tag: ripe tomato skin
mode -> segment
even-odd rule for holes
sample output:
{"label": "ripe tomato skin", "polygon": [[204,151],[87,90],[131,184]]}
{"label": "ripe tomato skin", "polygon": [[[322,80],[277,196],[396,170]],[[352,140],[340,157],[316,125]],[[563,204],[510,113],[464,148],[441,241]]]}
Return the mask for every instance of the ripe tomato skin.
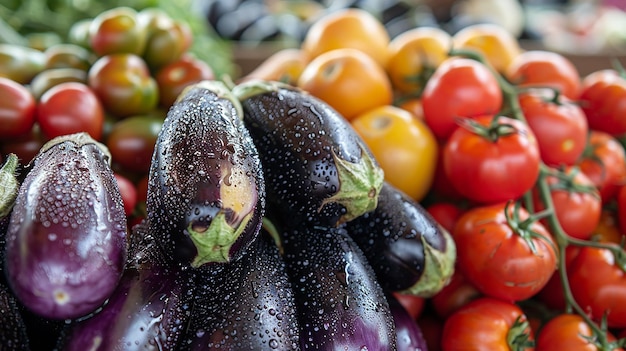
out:
{"label": "ripe tomato skin", "polygon": [[33,126],[35,122],[35,110],[36,103],[34,97],[25,86],[8,78],[0,77],[0,110],[0,138],[5,139],[14,138],[20,135],[26,134]]}
{"label": "ripe tomato skin", "polygon": [[449,283],[430,299],[431,305],[438,316],[444,320],[463,306],[473,300],[485,296],[471,284],[467,280],[457,269],[454,273]]}
{"label": "ripe tomato skin", "polygon": [[[532,243],[536,251],[532,251],[529,243],[520,235],[518,230],[511,227],[505,216],[505,210],[509,212],[509,216],[513,217],[514,205],[508,206],[503,203],[492,205],[475,207],[468,210],[458,220],[453,233],[453,237],[457,246],[457,265],[466,279],[485,295],[508,301],[518,301],[526,299],[534,295],[544,287],[556,269],[557,254],[555,250],[556,246],[549,232],[540,222],[533,222],[529,229],[543,237],[533,236],[527,239]],[[529,214],[524,208],[518,208],[517,213],[520,222],[528,218]]]}
{"label": "ripe tomato skin", "polygon": [[371,150],[383,170],[387,181],[417,201],[421,201],[425,197],[429,190],[433,180],[439,150],[435,137],[425,123],[413,116],[410,112],[391,105],[384,105],[365,112],[352,119],[351,124]]}
{"label": "ripe tomato skin", "polygon": [[[510,125],[515,131],[509,135],[501,136],[494,141],[489,139],[463,127],[458,127],[443,146],[443,165],[444,171],[455,189],[461,194],[471,200],[481,203],[496,203],[518,198],[533,187],[539,175],[540,157],[539,147],[533,133],[525,123],[501,115],[498,119],[498,125]],[[487,127],[491,124],[494,116],[484,116],[474,119],[479,125]]]}
{"label": "ripe tomato skin", "polygon": [[626,178],[626,153],[624,149],[616,138],[605,132],[597,131],[592,129],[590,131],[586,149],[580,159],[576,164],[585,175],[595,184],[599,191],[604,205],[613,199],[619,188],[623,183]]}
{"label": "ripe tomato skin", "polygon": [[561,94],[573,100],[578,99],[581,91],[581,80],[577,69],[571,61],[561,54],[555,52],[543,50],[531,50],[523,52],[516,56],[506,69],[505,76],[512,83],[519,87],[546,87],[559,90]]}
{"label": "ripe tomato skin", "polygon": [[626,235],[626,185],[620,186],[617,196],[617,201],[618,225],[621,235]]}
{"label": "ripe tomato skin", "polygon": [[514,35],[503,27],[492,23],[480,23],[466,26],[454,34],[452,38],[454,47],[456,49],[474,50],[479,52],[494,69],[499,72],[504,72],[514,57],[520,54],[521,50],[519,43]]}
{"label": "ripe tomato skin", "polygon": [[135,207],[138,202],[138,193],[136,188],[132,181],[126,177],[118,173],[114,173],[114,176],[118,185],[123,202],[126,216],[130,216],[134,211]]}
{"label": "ripe tomato skin", "polygon": [[587,75],[582,82],[582,91],[580,95],[581,107],[585,114],[589,124],[590,128],[608,133],[615,136],[626,134],[626,104],[623,103],[626,98],[626,80],[613,70],[600,70]]}
{"label": "ripe tomato skin", "polygon": [[[556,216],[563,230],[570,236],[576,238],[585,240],[590,238],[599,222],[602,210],[602,201],[599,193],[590,179],[576,168],[568,167],[563,170],[564,174],[569,177],[573,177],[571,180],[573,186],[590,187],[590,193],[563,187],[568,187],[567,182],[559,181],[558,177],[550,175],[546,176],[546,182],[550,188],[550,192]],[[533,192],[533,201],[536,211],[545,210],[545,206],[541,200],[537,189],[535,188]]]}
{"label": "ripe tomato skin", "polygon": [[584,310],[589,311],[593,319],[599,322],[605,312],[607,314],[607,325],[612,328],[626,328],[626,273],[617,265],[614,256],[608,249],[589,247],[582,247],[569,266],[568,275],[573,296]]}
{"label": "ripe tomato skin", "polygon": [[436,70],[425,85],[422,97],[422,101],[425,121],[437,137],[444,140],[448,138],[457,127],[456,118],[463,117],[473,118],[478,116],[494,114],[500,110],[503,99],[502,92],[494,75],[484,64],[468,58],[452,57],[445,60]]}
{"label": "ripe tomato skin", "polygon": [[104,110],[99,100],[95,94],[87,85],[77,82],[65,82],[52,87],[43,94],[37,106],[37,121],[43,133],[48,139],[67,134],[71,134],[79,132],[87,132],[90,136],[96,140],[101,140],[103,130],[104,116]]}
{"label": "ripe tomato skin", "polygon": [[451,233],[453,231],[457,221],[463,213],[463,209],[453,203],[449,202],[442,202],[444,201],[432,203],[425,208],[439,224]]}
{"label": "ripe tomato skin", "polygon": [[561,95],[554,101],[554,92],[543,90],[530,91],[519,95],[519,102],[523,113],[538,142],[542,160],[548,165],[554,166],[561,165],[572,165],[578,160],[586,145],[588,129],[587,120],[583,111],[579,106],[565,96]]}
{"label": "ripe tomato skin", "polygon": [[[597,351],[600,349],[584,337],[591,337],[593,333],[591,328],[585,322],[580,315],[572,314],[560,314],[548,321],[541,329],[537,335],[535,349],[537,351],[569,350],[586,351]],[[610,342],[616,340],[612,333],[608,332],[607,337]],[[623,350],[623,348],[613,348],[613,351]]]}
{"label": "ripe tomato skin", "polygon": [[[442,334],[442,351],[472,350],[477,351],[510,351],[511,349],[507,342],[507,336],[511,327],[515,324],[516,320],[527,321],[525,314],[518,306],[512,303],[488,297],[484,297],[472,301],[462,307],[450,316],[445,322]],[[534,337],[532,330],[528,327],[523,331],[528,334],[531,341]],[[523,350],[534,350],[531,346]]]}
{"label": "ripe tomato skin", "polygon": [[210,66],[205,62],[190,55],[185,55],[177,60],[164,66],[156,72],[155,77],[159,90],[159,104],[161,107],[168,108],[172,105],[184,88],[189,85],[204,80],[215,79],[214,73]]}
{"label": "ripe tomato skin", "polygon": [[138,23],[137,11],[129,7],[118,7],[102,12],[93,19],[89,27],[89,43],[91,48],[98,56],[102,56],[115,53],[126,53],[141,54],[145,48],[146,42],[146,35],[144,27]]}
{"label": "ripe tomato skin", "polygon": [[407,311],[411,317],[415,320],[419,318],[424,308],[425,302],[425,298],[419,297],[415,295],[409,294],[405,294],[397,292],[392,292],[393,295],[398,301]]}

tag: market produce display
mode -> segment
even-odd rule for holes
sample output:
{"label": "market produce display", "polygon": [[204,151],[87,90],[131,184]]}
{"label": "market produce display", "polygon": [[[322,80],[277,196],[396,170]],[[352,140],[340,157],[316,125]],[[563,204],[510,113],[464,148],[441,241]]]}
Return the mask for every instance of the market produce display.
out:
{"label": "market produce display", "polygon": [[191,52],[195,37],[188,25],[160,8],[115,7],[72,27],[72,40],[43,49],[7,43],[0,45],[0,96],[11,97],[0,100],[0,350],[482,350],[556,350],[566,345],[573,350],[623,350],[626,345],[626,156],[621,108],[626,97],[626,74],[618,65],[581,78],[575,66],[557,52],[523,50],[513,35],[497,25],[470,25],[453,36],[436,27],[414,27],[392,36],[388,27],[365,9],[341,9],[321,16],[305,30],[300,46],[280,50],[246,76],[217,75],[209,63]]}

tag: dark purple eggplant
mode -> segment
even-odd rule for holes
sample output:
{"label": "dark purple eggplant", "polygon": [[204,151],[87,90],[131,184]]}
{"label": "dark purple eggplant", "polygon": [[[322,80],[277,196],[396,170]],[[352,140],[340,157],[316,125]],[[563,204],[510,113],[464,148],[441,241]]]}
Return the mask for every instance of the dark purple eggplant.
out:
{"label": "dark purple eggplant", "polygon": [[4,350],[27,351],[31,349],[26,329],[26,327],[15,298],[6,286],[0,284],[0,350]]}
{"label": "dark purple eggplant", "polygon": [[397,339],[397,351],[428,351],[427,343],[417,322],[413,319],[409,313],[395,297],[391,294],[387,294],[387,298],[394,321]]}
{"label": "dark purple eggplant", "polygon": [[188,335],[182,349],[186,351],[217,350],[241,351],[246,350],[274,350],[278,351],[299,350],[299,331],[293,293],[286,272],[285,267],[277,247],[267,235],[261,234],[240,260],[198,272],[197,296],[194,305],[194,311]]}
{"label": "dark purple eggplant", "polygon": [[313,221],[324,226],[334,226],[351,220],[375,208],[379,191],[383,181],[383,172],[366,145],[345,119],[329,105],[302,90],[278,82],[250,81],[233,87],[233,93],[241,100],[244,111],[244,121],[258,149],[264,169],[268,196],[286,211],[307,221]]}
{"label": "dark purple eggplant", "polygon": [[204,81],[189,87],[181,94],[168,112],[156,143],[151,165],[146,207],[151,231],[167,255],[177,263],[198,267],[211,263],[235,261],[258,235],[265,207],[265,184],[257,150],[242,121],[241,106],[223,83],[216,81]]}
{"label": "dark purple eggplant", "polygon": [[381,189],[377,209],[346,224],[346,228],[350,235],[363,251],[373,269],[382,287],[387,291],[400,291],[424,297],[429,297],[435,294],[449,282],[453,273],[456,259],[456,247],[450,234],[438,224],[421,205],[393,186],[386,182]]}
{"label": "dark purple eggplant", "polygon": [[[191,303],[195,287],[192,271],[183,269],[179,266],[170,266],[161,258],[159,249],[151,237],[140,250],[135,258],[136,263],[128,265],[121,280],[109,301],[102,309],[88,318],[73,322],[64,333],[62,345],[59,349],[63,351],[105,351],[176,350],[182,335],[186,329],[191,310]],[[138,225],[133,228],[133,236],[150,237],[146,225]]]}
{"label": "dark purple eggplant", "polygon": [[304,223],[290,225],[280,230],[285,262],[295,296],[301,330],[300,335],[301,349],[306,350],[350,350],[391,351],[396,350],[396,336],[393,318],[386,298],[372,270],[362,252],[342,227],[322,227]]}
{"label": "dark purple eggplant", "polygon": [[108,150],[84,132],[55,138],[42,147],[39,153],[31,162],[28,173],[20,187],[11,215],[6,241],[6,265],[7,281],[20,302],[36,314],[51,319],[73,319],[87,315],[102,305],[114,290],[122,274],[127,252],[127,224],[120,192],[109,163]]}

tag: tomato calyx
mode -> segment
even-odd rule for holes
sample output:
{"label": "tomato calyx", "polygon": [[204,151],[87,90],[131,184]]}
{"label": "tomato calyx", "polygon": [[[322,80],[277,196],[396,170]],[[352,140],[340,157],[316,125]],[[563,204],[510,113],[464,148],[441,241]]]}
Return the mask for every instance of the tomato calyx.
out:
{"label": "tomato calyx", "polygon": [[519,130],[514,126],[508,123],[500,123],[497,115],[491,121],[489,125],[487,126],[482,125],[473,119],[471,118],[457,118],[457,124],[461,127],[490,141],[496,143],[499,139],[519,132]]}
{"label": "tomato calyx", "polygon": [[590,194],[595,197],[600,197],[594,185],[581,184],[580,182],[575,181],[576,176],[580,173],[580,169],[577,167],[572,167],[570,172],[566,172],[564,168],[554,169],[547,167],[543,167],[545,173],[557,179],[557,182],[548,185],[550,190],[560,190],[565,191],[570,194],[575,193],[581,193]]}
{"label": "tomato calyx", "polygon": [[19,166],[19,161],[17,156],[11,153],[7,157],[4,163],[0,169],[0,187],[0,220],[8,216],[12,209],[20,186],[17,176],[17,170]]}
{"label": "tomato calyx", "polygon": [[534,347],[535,344],[533,340],[532,340],[528,331],[530,327],[528,320],[519,316],[518,316],[514,323],[509,330],[506,337],[507,343],[509,347],[512,351],[522,351]]}
{"label": "tomato calyx", "polygon": [[[537,254],[537,249],[533,240],[533,239],[538,238],[553,246],[551,241],[541,234],[532,229],[532,224],[552,214],[552,210],[549,209],[529,215],[527,219],[521,220],[519,214],[522,204],[518,201],[509,201],[505,206],[504,214],[507,223],[512,230],[523,239],[534,254]],[[510,207],[513,202],[514,209],[510,210]],[[558,252],[557,248],[553,247],[554,251]]]}

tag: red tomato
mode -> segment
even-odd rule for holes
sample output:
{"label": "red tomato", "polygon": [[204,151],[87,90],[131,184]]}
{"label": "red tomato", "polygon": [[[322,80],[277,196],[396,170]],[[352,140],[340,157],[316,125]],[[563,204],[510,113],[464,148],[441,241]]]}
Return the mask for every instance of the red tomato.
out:
{"label": "red tomato", "polygon": [[164,120],[162,117],[154,115],[139,115],[125,118],[114,124],[105,143],[109,149],[112,157],[112,164],[120,166],[123,170],[140,174],[147,174],[150,167],[152,156],[157,139]]}
{"label": "red tomato", "polygon": [[624,149],[616,138],[607,133],[593,130],[591,130],[589,136],[587,147],[577,165],[580,169],[595,185],[598,189],[602,198],[603,203],[607,203],[614,197],[618,190],[619,186],[623,184],[626,178],[626,153]]}
{"label": "red tomato", "polygon": [[[599,193],[597,189],[590,179],[576,168],[569,167],[561,171],[553,170],[558,175],[547,175],[546,181],[550,189],[550,193],[556,216],[563,230],[570,236],[576,238],[585,240],[590,238],[599,222],[602,210],[602,201]],[[537,189],[535,187],[533,195],[535,210],[539,211],[545,209],[545,206],[541,200]]]}
{"label": "red tomato", "polygon": [[47,139],[42,135],[38,124],[35,124],[32,129],[25,134],[13,139],[5,139],[0,142],[0,153],[6,155],[10,153],[16,154],[20,160],[22,164],[26,164],[32,160],[38,153],[45,143]]}
{"label": "red tomato", "polygon": [[[527,226],[520,224],[530,216],[525,209],[503,204],[497,204],[473,208],[465,212],[458,221],[452,236],[457,246],[457,266],[466,279],[485,295],[509,301],[519,301],[531,297],[544,287],[556,269],[557,256],[555,243],[546,228],[539,222],[533,222]],[[504,215],[506,210],[510,219]]]}
{"label": "red tomato", "polygon": [[[529,324],[521,325],[528,322],[526,316],[518,306],[512,303],[488,297],[483,297],[470,302],[451,315],[445,322],[442,334],[442,351],[449,351],[464,350],[486,351],[533,350],[532,344],[524,344],[523,341],[530,342],[535,338]],[[517,345],[511,345],[513,340],[518,341]],[[519,326],[523,327],[518,330],[513,328]]]}
{"label": "red tomato", "polygon": [[581,82],[578,70],[570,60],[561,54],[554,52],[542,50],[530,50],[521,53],[515,57],[506,70],[505,77],[514,84],[520,87],[546,87],[559,90],[561,94],[573,100],[578,99],[581,91]]}
{"label": "red tomato", "polygon": [[50,139],[58,136],[80,132],[87,132],[90,136],[96,140],[100,140],[103,132],[104,112],[102,105],[96,95],[87,85],[77,82],[65,82],[57,85],[46,91],[42,96],[37,107],[37,121],[41,128],[43,134]]}
{"label": "red tomato", "polygon": [[626,328],[626,272],[619,265],[612,252],[607,249],[588,247],[582,247],[576,256],[570,264],[568,271],[569,280],[573,296],[579,304],[585,311],[589,311],[591,315],[596,321],[600,321],[605,313],[608,326],[614,328]]}
{"label": "red tomato", "polygon": [[427,206],[426,209],[439,224],[443,227],[450,232],[452,232],[456,223],[457,219],[462,215],[463,211],[460,207],[455,204],[447,202],[437,202]]}
{"label": "red tomato", "polygon": [[[536,340],[535,351],[542,351],[566,350],[587,351],[611,350],[615,351],[624,349],[617,346],[611,349],[601,348],[592,342],[593,331],[580,315],[572,314],[560,314],[550,320],[543,326],[538,335]],[[612,333],[608,332],[607,337],[608,341],[614,341],[615,339]]]}
{"label": "red tomato", "polygon": [[583,87],[580,97],[580,105],[586,116],[590,128],[608,133],[615,136],[619,136],[626,133],[626,96],[626,80],[613,70],[601,70],[590,74],[584,78],[582,83]]}
{"label": "red tomato", "polygon": [[8,78],[0,77],[0,110],[0,139],[10,138],[14,138],[20,135],[26,134],[33,126],[35,122],[35,107],[36,103],[34,97],[26,87]]}
{"label": "red tomato", "polygon": [[497,113],[501,108],[503,97],[497,79],[485,65],[477,61],[466,58],[453,57],[444,61],[426,83],[422,96],[422,104],[425,121],[438,139],[447,139],[457,127],[456,119],[464,117],[472,118],[479,116]]}
{"label": "red tomato", "polygon": [[[477,126],[457,128],[445,144],[443,150],[443,166],[446,174],[457,191],[471,200],[482,203],[495,203],[518,198],[533,187],[539,175],[540,157],[539,147],[533,133],[525,123],[503,116],[498,117],[494,126],[493,116],[483,116],[470,121],[476,122]],[[498,130],[506,132],[497,137]]]}
{"label": "red tomato", "polygon": [[398,293],[400,292],[393,292],[392,294],[396,299],[405,309],[414,320],[417,320],[420,316],[424,308],[425,300],[424,298],[416,296],[417,295]]}
{"label": "red tomato", "polygon": [[162,107],[169,108],[174,102],[185,87],[191,84],[204,80],[209,80],[214,78],[214,74],[210,66],[205,62],[190,55],[186,55],[179,59],[166,65],[160,69],[155,76],[159,89],[159,103]]}
{"label": "red tomato", "polygon": [[130,216],[133,213],[138,201],[138,193],[136,188],[132,181],[118,173],[114,173],[119,189],[123,202],[125,212],[126,216]]}
{"label": "red tomato", "polygon": [[456,270],[449,283],[430,299],[431,305],[438,316],[444,319],[448,318],[453,313],[466,304],[475,299],[483,296],[460,272],[459,270]]}
{"label": "red tomato", "polygon": [[423,335],[426,342],[428,351],[441,351],[441,340],[444,322],[444,321],[437,317],[432,314],[424,313],[420,316],[417,322]]}
{"label": "red tomato", "polygon": [[617,199],[618,223],[619,229],[622,235],[626,235],[626,184],[620,187],[617,195]]}
{"label": "red tomato", "polygon": [[519,94],[519,102],[523,113],[538,142],[542,160],[548,165],[572,165],[578,160],[586,145],[588,129],[587,120],[583,111],[578,105],[563,95],[554,96],[554,92],[545,89]]}

